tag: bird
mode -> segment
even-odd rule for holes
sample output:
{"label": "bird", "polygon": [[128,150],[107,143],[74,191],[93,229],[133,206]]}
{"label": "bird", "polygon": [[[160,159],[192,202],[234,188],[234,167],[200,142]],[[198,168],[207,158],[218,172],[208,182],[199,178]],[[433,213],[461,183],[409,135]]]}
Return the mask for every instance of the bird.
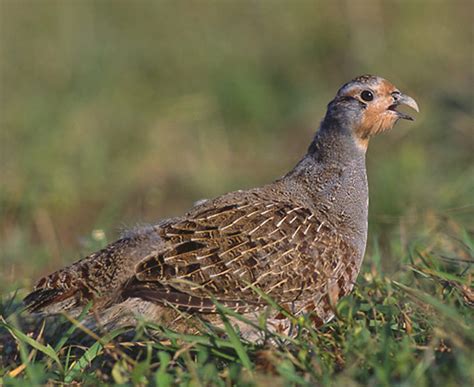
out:
{"label": "bird", "polygon": [[[25,309],[45,316],[63,313],[78,317],[87,305],[93,304],[83,321],[91,326],[109,329],[125,326],[134,326],[141,317],[179,332],[195,333],[208,323],[219,325],[222,321],[222,306],[252,321],[258,321],[258,315],[264,312],[268,330],[288,334],[293,324],[283,310],[294,316],[308,316],[316,327],[331,321],[335,314],[334,304],[353,290],[365,253],[368,229],[368,187],[365,157],[370,139],[377,134],[390,130],[399,119],[414,120],[411,116],[396,109],[403,104],[419,112],[417,102],[385,79],[375,75],[361,75],[342,85],[328,106],[326,113],[304,156],[288,173],[272,182],[257,188],[234,191],[212,199],[199,201],[182,216],[160,220],[154,224],[127,231],[118,240],[74,263],[40,279],[24,300]],[[232,319],[242,337],[255,338],[255,332],[239,319]],[[269,299],[279,305],[282,309],[269,307]]]}

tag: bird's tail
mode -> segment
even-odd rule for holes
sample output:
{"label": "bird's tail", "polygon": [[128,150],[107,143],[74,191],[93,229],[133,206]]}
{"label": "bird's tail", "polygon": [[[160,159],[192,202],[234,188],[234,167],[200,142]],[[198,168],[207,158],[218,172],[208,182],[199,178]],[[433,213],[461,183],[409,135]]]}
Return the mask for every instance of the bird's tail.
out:
{"label": "bird's tail", "polygon": [[110,244],[100,251],[95,252],[71,265],[40,279],[35,286],[34,290],[24,298],[24,304],[27,310],[36,313],[54,314],[62,312],[67,312],[73,314],[80,313],[88,302],[93,301],[103,305],[112,298],[121,286],[133,274],[135,263],[145,256],[149,255],[160,241],[150,230],[145,230],[141,233],[136,233],[122,238]]}
{"label": "bird's tail", "polygon": [[30,312],[36,313],[55,314],[65,310],[68,310],[77,303],[74,297],[74,291],[64,291],[64,289],[58,288],[51,289],[45,288],[40,288],[30,293],[23,299],[24,308]]}

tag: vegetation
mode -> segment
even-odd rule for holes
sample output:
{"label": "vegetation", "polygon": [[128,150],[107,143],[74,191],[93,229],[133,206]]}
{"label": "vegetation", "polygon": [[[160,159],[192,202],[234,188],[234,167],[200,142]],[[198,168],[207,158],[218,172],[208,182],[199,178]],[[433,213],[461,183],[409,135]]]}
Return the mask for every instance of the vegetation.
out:
{"label": "vegetation", "polygon": [[[432,1],[296,2],[189,2],[61,1],[25,2],[0,1],[0,287],[0,384],[9,385],[104,382],[120,384],[267,385],[474,385],[474,221],[473,50],[472,21],[474,3],[467,1]],[[337,318],[317,330],[307,318],[294,320],[300,331],[296,338],[269,337],[265,344],[242,342],[229,324],[225,333],[210,330],[198,336],[187,336],[144,322],[135,331],[89,332],[65,316],[41,322],[22,312],[20,302],[35,279],[98,248],[118,236],[120,229],[182,213],[193,201],[232,190],[259,185],[285,173],[303,153],[328,103],[341,83],[365,72],[384,76],[418,100],[421,110],[415,123],[399,123],[393,131],[372,141],[367,160],[370,188],[369,248],[355,291],[336,306]]]}

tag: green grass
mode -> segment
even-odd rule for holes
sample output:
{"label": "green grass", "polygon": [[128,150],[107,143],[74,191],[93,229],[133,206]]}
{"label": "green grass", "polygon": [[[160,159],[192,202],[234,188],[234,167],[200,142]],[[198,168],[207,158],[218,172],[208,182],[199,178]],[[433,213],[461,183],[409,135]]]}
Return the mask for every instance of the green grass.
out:
{"label": "green grass", "polygon": [[[1,310],[0,373],[3,384],[37,384],[63,381],[134,383],[244,384],[423,385],[473,385],[472,305],[472,260],[474,223],[473,48],[472,29],[473,1],[389,1],[381,0],[314,2],[248,1],[231,2],[145,1],[26,1],[1,0],[0,5],[0,273]],[[331,97],[342,83],[364,72],[384,76],[418,101],[421,111],[414,122],[399,123],[394,130],[371,141],[367,161],[370,190],[369,242],[365,262],[354,293],[339,303],[337,319],[316,331],[303,321],[306,330],[289,343],[260,347],[241,341],[228,325],[226,336],[181,337],[174,332],[143,325],[135,332],[110,332],[91,337],[67,320],[48,320],[45,327],[15,309],[36,279],[99,248],[117,237],[120,229],[184,213],[194,201],[237,189],[261,185],[285,173],[303,155]]]}

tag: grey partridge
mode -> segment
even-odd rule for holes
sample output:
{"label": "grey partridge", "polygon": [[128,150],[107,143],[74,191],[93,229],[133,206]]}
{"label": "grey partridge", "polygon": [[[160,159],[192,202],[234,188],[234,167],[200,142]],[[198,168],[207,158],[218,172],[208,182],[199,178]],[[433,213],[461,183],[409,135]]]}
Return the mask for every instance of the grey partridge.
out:
{"label": "grey partridge", "polygon": [[[413,119],[397,109],[397,105],[404,104],[418,111],[418,107],[414,99],[400,92],[393,84],[377,76],[363,75],[343,85],[328,106],[327,112],[306,154],[292,170],[280,179],[258,188],[233,192],[197,204],[183,216],[160,221],[155,225],[132,231],[107,247],[39,280],[34,289],[24,300],[29,311],[50,314],[65,312],[77,317],[88,302],[93,301],[93,311],[86,320],[107,327],[133,325],[138,315],[178,331],[191,332],[196,328],[195,320],[218,323],[220,319],[215,302],[253,319],[267,304],[257,288],[295,315],[311,313],[316,324],[322,324],[334,317],[333,304],[350,292],[358,275],[366,248],[368,217],[368,192],[365,157],[369,139],[374,135],[392,128],[399,119]],[[266,321],[271,330],[287,332],[290,324],[278,311],[272,310]],[[242,335],[253,336],[241,326]]]}

